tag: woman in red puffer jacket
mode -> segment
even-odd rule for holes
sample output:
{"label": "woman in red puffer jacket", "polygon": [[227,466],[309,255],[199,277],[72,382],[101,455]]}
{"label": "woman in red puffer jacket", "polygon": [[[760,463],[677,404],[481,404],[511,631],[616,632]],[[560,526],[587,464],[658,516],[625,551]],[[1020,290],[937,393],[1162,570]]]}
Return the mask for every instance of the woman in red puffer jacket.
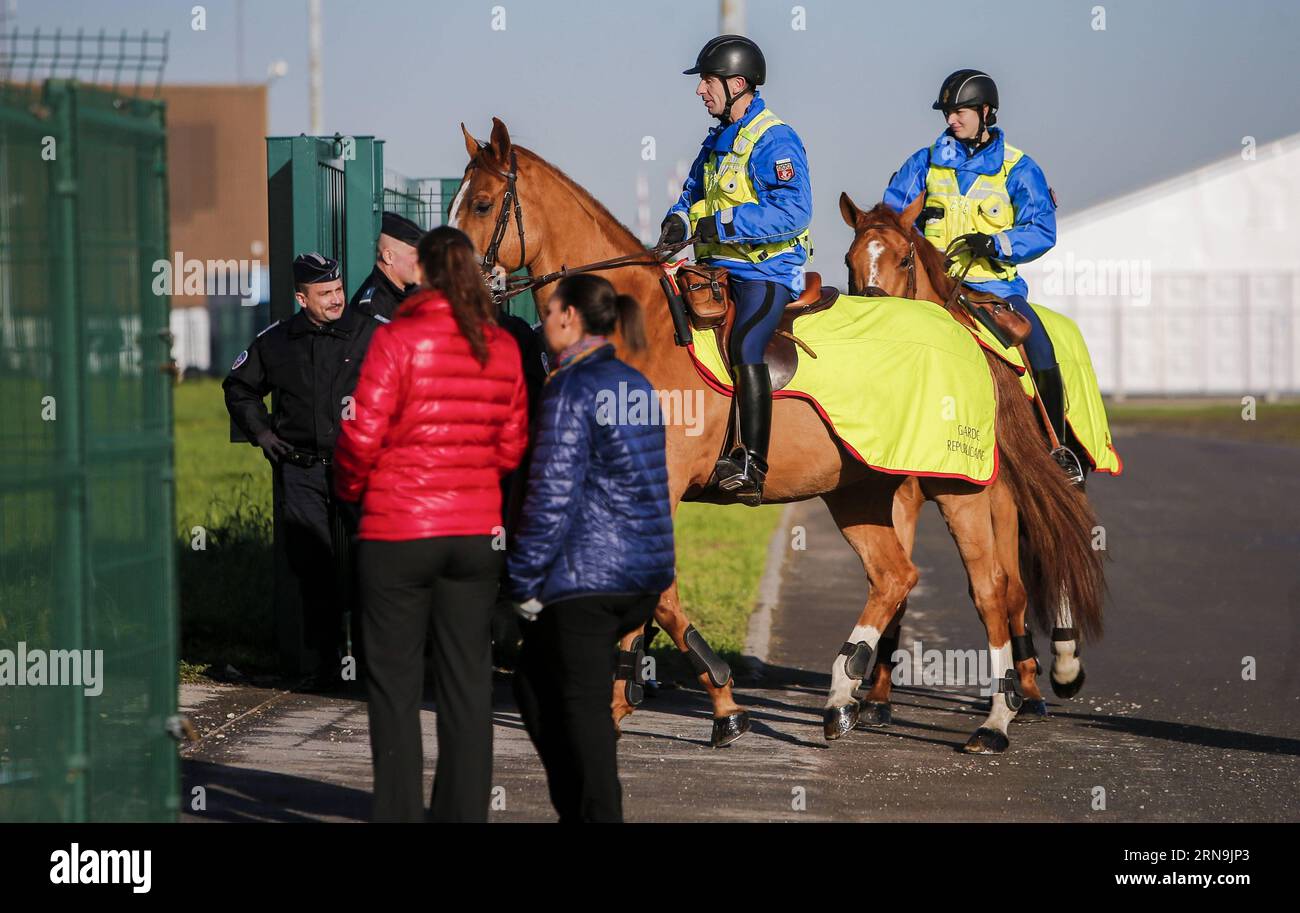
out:
{"label": "woman in red puffer jacket", "polygon": [[501,526],[501,477],[518,465],[527,446],[527,400],[517,343],[493,319],[494,310],[469,239],[457,229],[442,227],[424,234],[417,247],[424,288],[403,302],[392,323],[375,331],[355,390],[355,417],[343,422],[334,453],[334,489],[341,500],[361,503],[358,559],[375,792],[373,818],[384,821],[424,819],[420,709],[426,632],[432,627],[439,753],[430,816],[433,820],[486,820],[491,788],[492,739],[490,625],[505,553],[493,541]]}

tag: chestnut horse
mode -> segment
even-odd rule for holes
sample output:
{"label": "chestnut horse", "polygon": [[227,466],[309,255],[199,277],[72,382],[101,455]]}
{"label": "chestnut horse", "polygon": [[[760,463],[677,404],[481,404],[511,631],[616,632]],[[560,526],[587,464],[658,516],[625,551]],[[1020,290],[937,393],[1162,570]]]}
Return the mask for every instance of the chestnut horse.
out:
{"label": "chestnut horse", "polygon": [[[763,500],[778,503],[822,497],[846,540],[860,557],[870,584],[869,596],[848,641],[833,661],[824,733],[834,739],[852,729],[859,712],[853,686],[865,676],[880,636],[918,579],[909,556],[910,535],[895,524],[921,496],[935,500],[957,544],[969,581],[971,594],[987,632],[994,676],[1000,680],[1012,667],[1007,605],[1008,580],[995,541],[989,488],[949,479],[903,477],[875,471],[846,455],[812,407],[792,397],[774,401],[771,450]],[[534,153],[512,144],[505,125],[496,118],[489,142],[480,144],[462,125],[469,161],[452,210],[452,223],[467,233],[495,268],[549,274],[565,267],[644,254],[644,246],[583,188]],[[707,487],[728,426],[731,399],[710,389],[695,369],[687,350],[674,343],[672,322],[659,285],[658,266],[630,266],[607,273],[617,289],[641,302],[646,318],[647,348],[636,354],[620,349],[620,356],[643,373],[657,391],[703,401],[703,434],[673,422],[665,427],[670,495],[673,510],[682,499],[732,503]],[[1084,618],[1099,617],[1098,576],[1070,566],[1079,544],[1087,553],[1088,514],[1069,515],[1077,500],[1058,471],[1059,484],[1022,485],[1015,492],[1035,502],[1025,516],[1031,543],[1046,543],[1035,551],[1036,565],[1052,590],[1068,593]],[[1028,405],[1011,375],[1016,396],[1008,397],[1000,383],[998,430],[1004,469],[1047,478],[1052,463],[1021,413],[1003,421],[1003,409],[1027,411]],[[748,714],[734,700],[730,680],[716,686],[703,672],[698,676],[713,702],[714,745],[727,744],[748,729]],[[1002,751],[1007,747],[1006,727],[1014,715],[1003,691],[993,694],[988,717],[964,745],[969,752]],[[688,623],[675,584],[661,596],[654,618],[681,651],[688,652]],[[612,708],[616,724],[633,709],[616,683]],[[1076,521],[1073,528],[1055,528],[1048,522],[1064,515]],[[545,309],[547,290],[537,292],[539,308]],[[1071,498],[1066,507],[1051,502]]]}
{"label": "chestnut horse", "polygon": [[[901,215],[882,202],[866,212],[858,208],[845,192],[839,198],[842,217],[856,234],[847,255],[850,294],[882,294],[892,297],[914,297],[947,307],[956,281],[945,272],[943,255],[913,226],[925,199],[922,195]],[[1079,638],[1068,598],[1040,587],[1035,594],[1035,609],[1045,615],[1043,607],[1056,605],[1052,641],[1053,663],[1050,677],[1054,691],[1060,698],[1074,697],[1085,681],[1084,668],[1077,655]],[[1009,623],[1013,637],[1028,637],[1016,535],[1019,524],[1015,499],[1004,498],[1000,479],[993,487],[994,520],[1005,569],[1012,581]],[[866,699],[871,724],[882,725],[889,721],[892,664],[889,655],[881,650]],[[1019,718],[1031,720],[1046,717],[1046,706],[1036,682],[1037,660],[1026,656],[1016,663],[1025,702]],[[996,375],[1009,380],[1010,371],[1000,358],[985,352]],[[951,310],[955,319],[967,326],[974,325],[969,312],[954,302]],[[1098,636],[1100,629],[1089,615],[1081,618],[1088,635]],[[898,613],[889,636],[896,643],[906,605]],[[993,298],[985,293],[969,291],[972,299]],[[1029,415],[1024,419],[1036,424],[1037,416]],[[1058,469],[1049,471],[1049,475],[1060,476]]]}

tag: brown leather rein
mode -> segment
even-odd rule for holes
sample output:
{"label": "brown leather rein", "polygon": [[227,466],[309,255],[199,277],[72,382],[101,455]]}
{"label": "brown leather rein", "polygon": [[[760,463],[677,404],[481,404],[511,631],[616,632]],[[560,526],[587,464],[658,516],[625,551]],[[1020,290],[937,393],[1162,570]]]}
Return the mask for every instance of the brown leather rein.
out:
{"label": "brown leather rein", "polygon": [[[907,236],[905,232],[891,225],[881,223],[869,227],[878,228],[898,234],[908,241],[909,249],[907,258],[908,272],[905,298],[915,299],[917,289],[917,258],[914,240]],[[951,312],[959,302],[969,311],[970,306],[962,295],[963,282],[974,262],[973,257],[958,275],[950,277],[955,280],[953,288],[944,305]],[[956,238],[945,251],[945,261],[950,260],[961,253],[969,244],[964,238]],[[862,290],[861,294],[871,297],[888,297],[888,293],[876,286],[868,286]]]}
{"label": "brown leather rein", "polygon": [[509,272],[516,272],[526,268],[526,240],[521,199],[517,188],[518,170],[516,153],[511,150],[510,172],[504,172],[481,160],[481,155],[470,164],[471,169],[481,166],[506,181],[499,212],[490,241],[482,259],[481,268],[491,287],[494,299],[500,304],[512,298],[569,276],[630,266],[662,266],[662,262],[693,242],[694,237],[649,248],[644,251],[571,268],[564,265],[557,271],[536,277],[528,276],[508,277],[503,286],[494,279],[492,269],[497,264],[500,246],[508,230],[512,211],[517,228],[520,250],[519,265]]}

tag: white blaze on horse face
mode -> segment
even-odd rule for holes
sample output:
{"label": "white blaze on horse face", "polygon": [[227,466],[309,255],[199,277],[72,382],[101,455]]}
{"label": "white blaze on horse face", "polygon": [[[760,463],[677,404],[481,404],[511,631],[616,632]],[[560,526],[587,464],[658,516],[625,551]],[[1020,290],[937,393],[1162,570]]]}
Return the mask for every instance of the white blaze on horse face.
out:
{"label": "white blaze on horse face", "polygon": [[886,247],[884,243],[878,240],[873,240],[868,243],[867,248],[869,259],[869,266],[868,287],[878,287],[879,271],[879,259]]}
{"label": "white blaze on horse face", "polygon": [[[855,680],[848,677],[846,670],[847,656],[837,655],[832,667],[832,682],[826,705],[829,710],[852,703]],[[848,643],[866,642],[874,652],[882,633],[871,625],[856,625],[848,639]]]}
{"label": "white blaze on horse face", "polygon": [[458,214],[471,182],[469,179],[464,179],[450,207],[448,225],[455,228],[459,228],[458,219]]}

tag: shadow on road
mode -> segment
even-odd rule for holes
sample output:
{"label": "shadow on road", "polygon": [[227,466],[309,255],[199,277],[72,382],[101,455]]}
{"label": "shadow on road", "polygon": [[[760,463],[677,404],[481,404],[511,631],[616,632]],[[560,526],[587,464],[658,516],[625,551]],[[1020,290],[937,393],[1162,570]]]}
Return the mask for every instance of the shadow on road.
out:
{"label": "shadow on road", "polygon": [[323,818],[363,821],[369,820],[371,800],[370,792],[302,777],[201,761],[186,760],[182,762],[183,801],[189,802],[194,786],[205,789],[206,810],[185,813],[192,820],[231,822],[255,821],[292,822],[318,821]]}

